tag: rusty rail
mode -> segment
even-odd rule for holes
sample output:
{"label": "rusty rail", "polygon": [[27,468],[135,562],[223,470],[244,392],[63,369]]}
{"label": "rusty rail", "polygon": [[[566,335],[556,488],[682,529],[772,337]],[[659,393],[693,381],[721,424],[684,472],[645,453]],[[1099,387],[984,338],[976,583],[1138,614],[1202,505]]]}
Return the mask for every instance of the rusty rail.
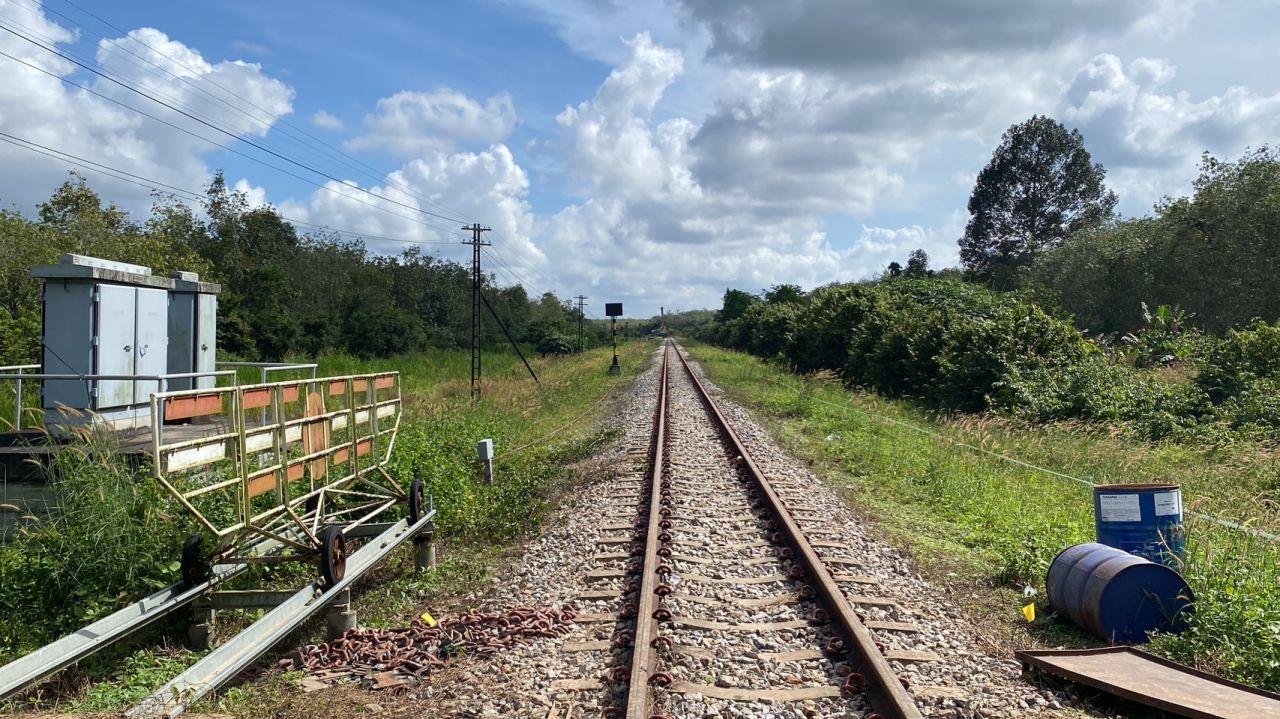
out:
{"label": "rusty rail", "polygon": [[[805,573],[841,634],[852,642],[842,648],[849,658],[855,673],[849,675],[845,688],[865,691],[873,712],[867,718],[882,717],[886,719],[922,719],[922,714],[890,666],[856,612],[793,518],[783,502],[691,367],[678,347],[676,353],[702,400],[734,451],[741,459],[741,471],[753,481],[766,501],[769,510]],[[664,378],[660,404],[665,410],[665,354],[664,350]],[[640,647],[637,631],[637,653]]]}
{"label": "rusty rail", "polygon": [[669,344],[664,346],[658,389],[658,401],[654,421],[653,439],[651,443],[649,478],[650,493],[645,534],[645,543],[637,603],[634,639],[625,710],[625,719],[647,719],[653,702],[650,692],[650,684],[657,672],[657,657],[654,645],[657,636],[658,586],[659,542],[661,515],[661,498],[666,434]]}

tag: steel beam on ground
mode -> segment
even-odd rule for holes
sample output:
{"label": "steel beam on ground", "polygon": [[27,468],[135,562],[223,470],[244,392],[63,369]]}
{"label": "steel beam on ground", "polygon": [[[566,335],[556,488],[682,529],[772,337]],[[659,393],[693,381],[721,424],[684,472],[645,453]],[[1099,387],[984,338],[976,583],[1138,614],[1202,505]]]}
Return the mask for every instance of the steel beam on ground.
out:
{"label": "steel beam on ground", "polygon": [[190,705],[234,677],[322,608],[343,596],[348,587],[405,541],[433,524],[435,514],[434,509],[414,524],[409,526],[407,519],[399,521],[348,557],[344,579],[326,589],[319,579],[295,593],[291,597],[149,696],[125,714],[129,718],[177,717]]}
{"label": "steel beam on ground", "polygon": [[[0,668],[0,700],[7,697],[143,628],[195,600],[216,586],[224,583],[246,571],[248,564],[216,565],[209,581],[191,587],[175,584],[129,605],[106,617],[14,661]],[[281,550],[284,545],[272,539],[254,544],[250,551],[256,557],[268,556]]]}

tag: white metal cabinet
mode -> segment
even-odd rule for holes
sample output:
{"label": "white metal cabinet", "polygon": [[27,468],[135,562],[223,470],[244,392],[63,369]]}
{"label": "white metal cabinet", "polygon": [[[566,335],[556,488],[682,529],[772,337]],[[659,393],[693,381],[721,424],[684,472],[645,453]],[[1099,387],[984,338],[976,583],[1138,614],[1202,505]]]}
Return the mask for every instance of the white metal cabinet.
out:
{"label": "white metal cabinet", "polygon": [[[136,311],[134,351],[134,375],[163,375],[167,372],[168,294],[167,290],[138,287],[136,291]],[[133,404],[149,403],[151,394],[160,391],[158,381],[141,380],[134,383]]]}
{"label": "white metal cabinet", "polygon": [[[211,372],[216,369],[216,325],[218,298],[215,294],[201,293],[197,295],[196,339],[195,350],[196,356],[195,371]],[[198,379],[196,387],[209,388],[216,386],[216,376],[207,376]]]}
{"label": "white metal cabinet", "polygon": [[[97,284],[94,293],[94,334],[95,362],[94,373],[101,375],[135,375],[137,302],[137,288],[123,285]],[[94,409],[104,409],[128,406],[134,403],[134,382],[127,380],[101,380],[96,383]]]}

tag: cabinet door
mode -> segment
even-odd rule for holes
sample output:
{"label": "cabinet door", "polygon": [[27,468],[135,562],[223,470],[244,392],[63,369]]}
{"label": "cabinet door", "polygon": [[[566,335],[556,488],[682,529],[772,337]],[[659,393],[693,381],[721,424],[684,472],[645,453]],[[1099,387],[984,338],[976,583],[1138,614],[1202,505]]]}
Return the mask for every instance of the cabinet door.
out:
{"label": "cabinet door", "polygon": [[[86,375],[94,373],[96,349],[93,345],[95,330],[96,304],[94,300],[94,285],[86,283],[57,282],[52,280],[47,282],[44,289],[43,356],[43,373]],[[50,412],[50,420],[55,419],[58,406],[80,409],[93,408],[93,383],[88,380],[61,380],[44,382],[42,387],[43,407]]]}
{"label": "cabinet door", "polygon": [[[214,371],[216,367],[216,338],[217,296],[212,294],[196,294],[197,304],[196,333],[195,351],[196,355],[195,367],[197,371]],[[201,378],[197,382],[197,386],[203,388],[215,387],[217,378],[210,376]]]}
{"label": "cabinet door", "polygon": [[[165,289],[137,288],[136,311],[135,358],[134,363],[135,375],[164,375],[167,370],[168,294]],[[149,403],[151,394],[159,391],[159,382],[147,380],[135,382],[133,404]]]}
{"label": "cabinet door", "polygon": [[[94,373],[102,375],[135,375],[135,352],[136,288],[116,285],[100,284],[95,287],[95,362]],[[95,409],[107,409],[132,405],[135,385],[131,380],[102,380],[97,382]]]}

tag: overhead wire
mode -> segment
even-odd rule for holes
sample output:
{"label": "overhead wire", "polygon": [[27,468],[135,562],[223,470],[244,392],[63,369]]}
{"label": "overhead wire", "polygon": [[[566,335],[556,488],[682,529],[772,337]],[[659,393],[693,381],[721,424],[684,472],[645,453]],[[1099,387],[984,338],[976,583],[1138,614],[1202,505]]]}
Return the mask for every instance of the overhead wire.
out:
{"label": "overhead wire", "polygon": [[[0,131],[0,141],[94,172],[105,175],[146,188],[158,191],[162,188],[184,198],[198,202],[202,201],[206,198],[201,193],[123,170],[7,133]],[[410,244],[453,245],[452,241],[411,240],[376,235],[310,222],[282,215],[278,216],[292,224],[312,227],[320,230],[351,235],[359,238],[385,240]]]}
{"label": "overhead wire", "polygon": [[[14,30],[4,23],[0,23],[0,29],[28,42],[93,74],[207,127],[236,140],[307,171],[357,191],[393,204],[427,215],[448,221],[464,223],[461,219],[444,215],[402,202],[367,189],[288,156],[222,127],[142,90],[130,84],[35,39]],[[6,53],[7,57],[32,67],[37,67]],[[54,74],[39,68],[45,74]]]}
{"label": "overhead wire", "polygon": [[[57,41],[9,17],[7,21],[46,41],[42,43],[1,23],[1,29],[87,71],[229,137],[244,142],[252,147],[349,188],[426,215],[448,221],[463,222],[457,218],[442,215],[389,198],[333,176],[323,171],[248,139],[198,115],[190,105],[166,95],[154,88],[140,83],[143,90],[113,75],[92,61],[73,52],[61,52],[53,46]],[[1,55],[137,114],[187,134],[211,145],[245,158],[288,176],[394,216],[413,221],[447,236],[459,234],[459,230],[444,227],[424,219],[410,217],[338,191],[328,185],[319,183],[277,166],[135,107],[0,50]],[[51,12],[141,61],[188,85],[212,99],[269,129],[269,123],[243,109],[197,86],[189,80],[140,55],[124,45],[80,26],[70,17],[54,8],[43,8]],[[52,148],[44,149],[67,156],[62,160],[71,162],[70,157],[94,167],[86,168],[84,164],[71,163],[79,167],[89,169],[121,179],[123,174],[135,179],[134,183],[156,190],[160,186],[199,202],[202,198],[198,193],[173,186],[74,156]],[[324,146],[376,173],[370,166],[296,127],[247,98],[242,99],[275,121],[280,121]],[[140,39],[129,36],[132,40],[193,73],[196,77],[229,94],[231,91],[188,65]],[[453,244],[447,241],[421,241],[333,229],[340,234],[345,233],[364,238],[409,244]],[[495,249],[489,256],[500,264],[515,279],[515,283],[528,286],[540,295],[542,291],[513,268]],[[69,0],[63,1],[105,25],[127,36],[127,32],[112,23]],[[417,199],[450,210],[444,203],[422,196],[392,177],[386,177],[385,182],[403,187]],[[324,230],[332,228],[286,217],[292,223]],[[26,6],[27,11],[42,17],[38,11]],[[282,132],[294,142],[301,142],[296,138]],[[9,136],[22,142],[31,142],[15,136]],[[376,181],[383,181],[382,177],[376,177]],[[349,168],[353,167],[348,163],[344,163]]]}
{"label": "overhead wire", "polygon": [[300,175],[243,152],[231,146],[210,139],[191,130],[140,109],[136,108],[96,90],[27,61],[0,50],[0,55],[109,102],[198,139],[209,144],[296,179],[338,196],[367,206],[388,214],[435,229],[439,228],[429,224],[422,219],[402,214],[359,198],[340,192],[335,188]]}
{"label": "overhead wire", "polygon": [[[142,56],[114,40],[88,30],[67,15],[51,7],[43,8],[118,48],[232,108],[269,128],[278,123],[282,134],[300,144],[304,142],[296,137],[299,135],[328,150],[328,156],[348,168],[376,181],[392,184],[420,201],[455,215],[463,213],[440,201],[415,191],[412,187],[358,159],[296,125],[280,114],[275,113],[254,102],[251,98],[238,95],[204,73],[199,71],[141,39],[130,35],[126,30],[70,0],[62,0],[66,4],[75,8],[82,13],[192,73],[197,78],[238,101],[242,100],[265,115],[269,121],[256,118],[245,110],[204,90],[188,78],[178,75]],[[287,128],[297,134],[291,136],[283,130]]]}
{"label": "overhead wire", "polygon": [[521,275],[517,271],[491,251],[492,247],[486,247],[481,250],[487,256],[496,262],[509,273],[516,278],[516,284],[522,285],[535,292],[538,297],[548,293],[526,279]]}
{"label": "overhead wire", "polygon": [[[1094,481],[1075,476],[1035,464],[951,437],[939,432],[905,421],[857,407],[856,411],[874,419],[910,430],[933,439],[938,439],[967,450],[1018,466],[1089,487],[1098,486]],[[1185,513],[1189,516],[1256,537],[1269,542],[1280,542],[1280,535],[1257,529],[1236,521],[1188,509]],[[811,396],[813,400],[840,410],[847,414],[853,411],[850,406]],[[788,389],[802,395],[801,388],[781,380],[765,377],[766,381]]]}

